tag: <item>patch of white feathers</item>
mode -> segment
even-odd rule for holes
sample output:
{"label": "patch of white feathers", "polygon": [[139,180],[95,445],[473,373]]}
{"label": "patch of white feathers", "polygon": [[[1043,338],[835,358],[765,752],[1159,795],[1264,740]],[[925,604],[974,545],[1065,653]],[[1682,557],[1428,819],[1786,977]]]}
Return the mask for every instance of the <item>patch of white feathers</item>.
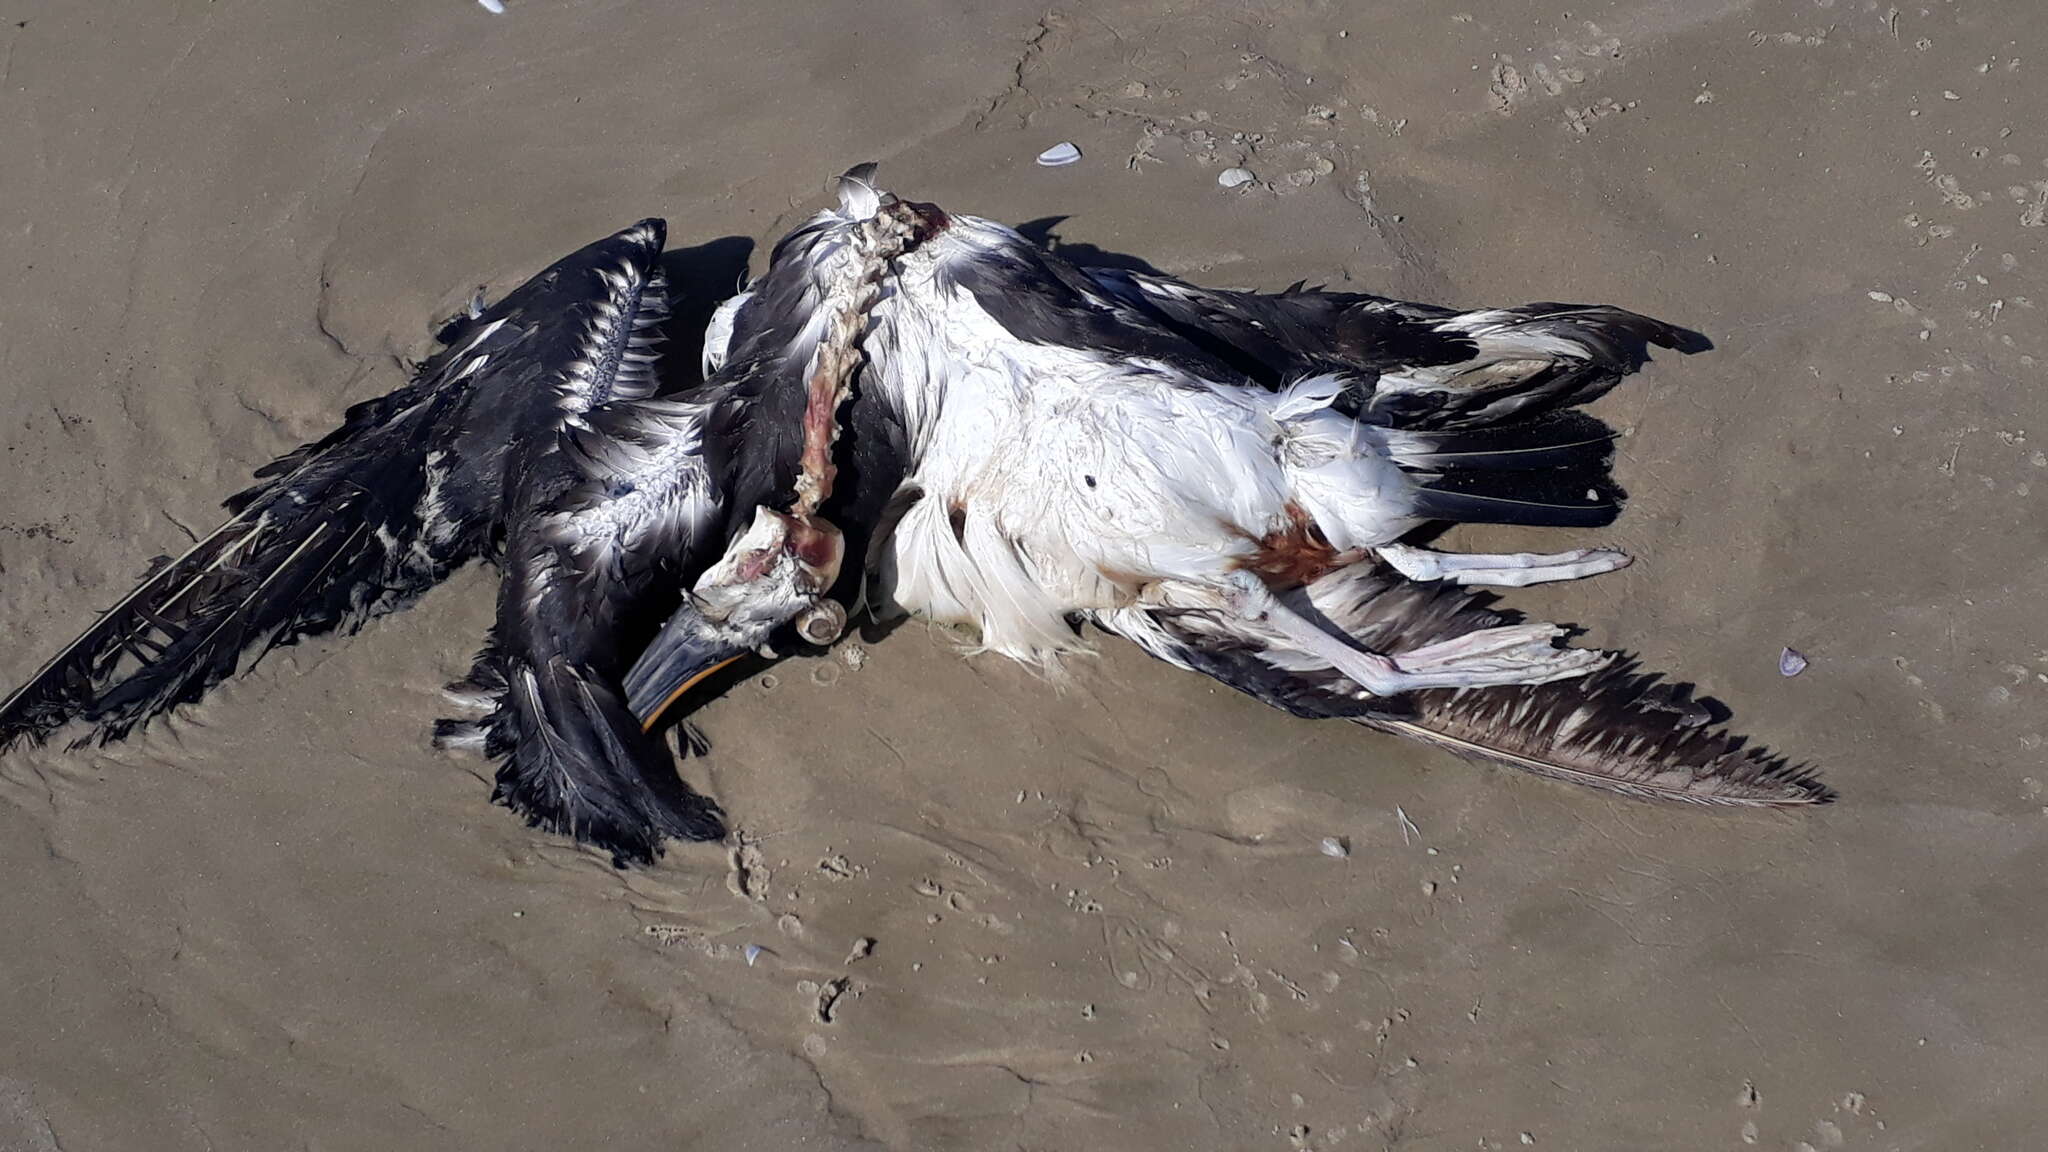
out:
{"label": "patch of white feathers", "polygon": [[[605,297],[592,305],[592,315],[573,359],[566,369],[558,390],[558,407],[567,412],[581,412],[613,399],[637,399],[652,395],[656,386],[658,327],[667,319],[668,305],[665,280],[658,267],[643,277],[630,259],[621,259],[617,270],[601,269],[596,272],[606,290]],[[637,229],[624,235],[631,239]]]}
{"label": "patch of white feathers", "polygon": [[1326,376],[1307,379],[1277,394],[1200,379],[1165,363],[1013,338],[970,294],[940,274],[945,261],[984,258],[991,247],[1026,242],[998,224],[955,215],[952,228],[902,261],[895,297],[878,307],[871,382],[883,388],[906,421],[917,466],[910,481],[926,493],[899,524],[886,557],[885,576],[899,605],[931,619],[979,627],[982,647],[1045,670],[1082,645],[1066,622],[1071,614],[1115,611],[1152,584],[1172,581],[1220,589],[1266,535],[1292,527],[1289,505],[1304,509],[1335,548],[1363,547],[1396,538],[1411,527],[1412,486],[1374,431],[1330,408],[1344,381]]}

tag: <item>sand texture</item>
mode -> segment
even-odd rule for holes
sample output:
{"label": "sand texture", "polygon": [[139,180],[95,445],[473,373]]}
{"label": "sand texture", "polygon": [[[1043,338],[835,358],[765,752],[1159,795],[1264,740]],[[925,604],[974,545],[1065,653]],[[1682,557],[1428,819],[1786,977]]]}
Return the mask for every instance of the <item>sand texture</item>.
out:
{"label": "sand texture", "polygon": [[[251,469],[397,383],[437,317],[643,215],[661,214],[716,293],[862,159],[901,192],[1016,223],[1215,285],[1277,287],[1300,278],[1451,303],[1609,301],[1707,331],[1715,352],[1660,361],[1597,409],[1628,430],[1618,471],[1634,500],[1607,540],[1640,557],[1626,572],[1510,598],[1700,682],[1761,739],[1820,764],[1843,801],[1797,816],[1656,808],[1479,767],[1345,725],[1299,722],[1107,641],[1063,693],[921,627],[781,665],[701,713],[717,752],[688,769],[730,812],[739,836],[624,873],[489,806],[481,765],[427,747],[440,683],[464,670],[491,612],[491,576],[475,568],[358,637],[283,651],[179,717],[105,751],[18,751],[0,770],[0,1150],[1007,1149],[2014,1149],[2039,1143],[2048,1070],[2048,549],[2048,27],[2035,0],[1654,0],[1093,4],[512,0],[501,17],[468,0],[10,0],[0,38],[0,681],[21,680],[161,554],[206,531]],[[1566,548],[1559,535],[1488,529],[1452,542]],[[1067,168],[1031,162],[1063,140],[1084,154]],[[1797,679],[1778,674],[1784,645],[1812,660]]]}

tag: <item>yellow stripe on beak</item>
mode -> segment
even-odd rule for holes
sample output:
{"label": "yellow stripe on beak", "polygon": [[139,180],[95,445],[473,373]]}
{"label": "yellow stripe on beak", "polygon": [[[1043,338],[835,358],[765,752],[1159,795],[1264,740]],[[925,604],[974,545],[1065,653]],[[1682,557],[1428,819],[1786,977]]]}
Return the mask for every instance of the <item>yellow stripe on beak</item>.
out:
{"label": "yellow stripe on beak", "polygon": [[651,732],[663,714],[693,688],[715,673],[740,659],[746,653],[742,653],[713,664],[690,678],[677,687],[643,722],[643,732]]}

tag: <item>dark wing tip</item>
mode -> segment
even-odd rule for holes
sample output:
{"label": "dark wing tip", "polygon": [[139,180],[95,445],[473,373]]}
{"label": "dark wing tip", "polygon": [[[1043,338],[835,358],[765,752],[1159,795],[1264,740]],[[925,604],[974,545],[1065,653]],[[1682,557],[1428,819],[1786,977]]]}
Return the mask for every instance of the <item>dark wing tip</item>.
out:
{"label": "dark wing tip", "polygon": [[37,747],[43,745],[56,726],[46,724],[35,718],[8,715],[0,719],[0,754],[8,753],[18,747]]}
{"label": "dark wing tip", "polygon": [[1793,763],[1780,759],[1759,775],[1759,780],[1766,780],[1780,787],[1785,796],[1785,803],[1819,806],[1831,804],[1840,799],[1840,794],[1821,779],[1818,767],[1804,763]]}
{"label": "dark wing tip", "polygon": [[1701,353],[1714,349],[1714,343],[1704,333],[1674,325],[1664,324],[1653,338],[1655,345],[1689,355]]}

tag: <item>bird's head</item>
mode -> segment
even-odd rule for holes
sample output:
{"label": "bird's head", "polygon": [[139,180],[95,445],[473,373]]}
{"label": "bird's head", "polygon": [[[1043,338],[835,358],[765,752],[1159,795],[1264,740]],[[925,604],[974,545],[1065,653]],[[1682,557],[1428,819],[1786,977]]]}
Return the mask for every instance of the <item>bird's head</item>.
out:
{"label": "bird's head", "polygon": [[709,618],[737,626],[775,627],[816,604],[837,580],[844,554],[844,539],[835,527],[815,517],[798,517],[761,506],[747,529],[730,545],[719,561],[703,573],[693,590],[701,611]]}

